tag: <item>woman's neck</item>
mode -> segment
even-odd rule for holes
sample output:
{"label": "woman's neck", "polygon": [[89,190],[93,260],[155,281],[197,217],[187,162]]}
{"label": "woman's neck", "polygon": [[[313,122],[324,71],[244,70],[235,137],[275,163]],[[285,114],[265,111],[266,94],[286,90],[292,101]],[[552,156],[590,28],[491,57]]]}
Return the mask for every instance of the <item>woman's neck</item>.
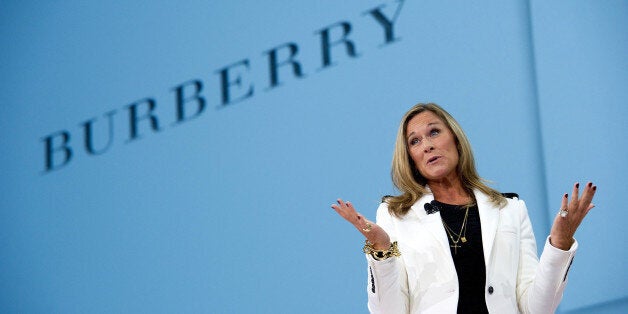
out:
{"label": "woman's neck", "polygon": [[430,182],[428,183],[429,187],[433,194],[435,200],[443,203],[455,205],[462,205],[471,203],[473,199],[471,195],[464,189],[462,185],[458,179],[448,180]]}

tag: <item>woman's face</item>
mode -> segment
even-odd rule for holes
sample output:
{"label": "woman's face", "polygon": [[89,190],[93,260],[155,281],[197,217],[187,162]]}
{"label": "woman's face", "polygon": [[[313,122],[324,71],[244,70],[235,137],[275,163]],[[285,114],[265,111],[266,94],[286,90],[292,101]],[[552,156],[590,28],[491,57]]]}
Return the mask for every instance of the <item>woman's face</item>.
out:
{"label": "woman's face", "polygon": [[428,182],[433,181],[438,181],[457,176],[456,172],[459,156],[454,135],[440,118],[431,111],[424,111],[411,118],[406,127],[406,141],[409,153],[421,175],[426,178]]}

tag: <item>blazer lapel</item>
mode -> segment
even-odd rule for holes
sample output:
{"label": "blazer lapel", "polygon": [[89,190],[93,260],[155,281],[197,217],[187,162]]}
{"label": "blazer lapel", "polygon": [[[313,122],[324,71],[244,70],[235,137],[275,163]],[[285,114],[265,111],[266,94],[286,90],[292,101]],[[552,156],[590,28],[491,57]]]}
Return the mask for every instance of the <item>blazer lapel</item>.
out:
{"label": "blazer lapel", "polygon": [[476,190],[474,193],[476,198],[480,218],[481,226],[483,249],[485,263],[487,271],[490,263],[490,259],[499,221],[499,209],[492,204],[486,195],[481,192]]}
{"label": "blazer lapel", "polygon": [[416,202],[411,208],[414,213],[424,228],[429,231],[429,232],[439,244],[439,245],[444,251],[446,255],[450,255],[451,253],[448,240],[441,219],[440,212],[436,212],[431,214],[427,214],[424,208],[425,204],[430,202],[434,199],[432,194],[427,194]]}

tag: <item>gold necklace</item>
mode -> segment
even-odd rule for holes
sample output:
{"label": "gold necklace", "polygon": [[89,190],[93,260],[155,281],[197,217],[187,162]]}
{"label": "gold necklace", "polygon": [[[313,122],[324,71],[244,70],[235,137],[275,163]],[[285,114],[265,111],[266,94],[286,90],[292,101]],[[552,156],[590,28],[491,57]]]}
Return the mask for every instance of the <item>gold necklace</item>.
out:
{"label": "gold necklace", "polygon": [[[457,233],[448,226],[442,218],[442,216],[441,215],[441,220],[445,228],[447,234],[453,243],[454,244],[449,246],[453,248],[454,248],[454,254],[457,254],[457,248],[462,247],[458,244],[461,240],[463,244],[467,241],[466,236],[466,229],[468,218],[469,207],[467,207],[466,210],[462,225],[459,233]],[[454,239],[454,234],[457,238],[458,239]]]}

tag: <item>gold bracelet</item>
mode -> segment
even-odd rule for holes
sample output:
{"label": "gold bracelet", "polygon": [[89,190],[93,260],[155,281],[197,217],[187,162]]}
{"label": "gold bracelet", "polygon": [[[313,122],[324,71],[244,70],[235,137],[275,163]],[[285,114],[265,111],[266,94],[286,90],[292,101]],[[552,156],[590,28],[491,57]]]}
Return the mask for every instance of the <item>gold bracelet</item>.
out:
{"label": "gold bracelet", "polygon": [[366,254],[370,254],[374,259],[379,261],[384,260],[392,256],[396,256],[397,257],[401,255],[400,251],[398,250],[398,246],[397,241],[392,242],[390,246],[387,250],[375,250],[372,245],[374,244],[367,240],[366,241],[362,251]]}

